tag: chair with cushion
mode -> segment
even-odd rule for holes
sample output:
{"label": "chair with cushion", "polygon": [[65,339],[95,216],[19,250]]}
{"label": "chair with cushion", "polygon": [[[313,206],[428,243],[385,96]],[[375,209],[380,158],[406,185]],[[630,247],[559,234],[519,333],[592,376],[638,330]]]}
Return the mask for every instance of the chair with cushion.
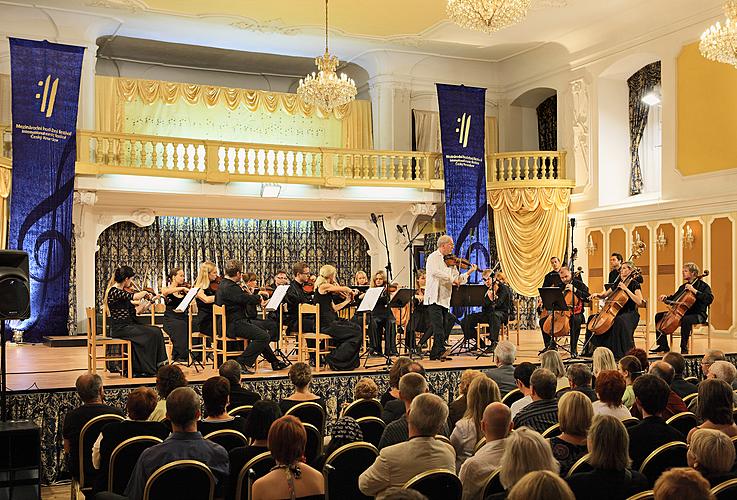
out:
{"label": "chair with cushion", "polygon": [[627,418],[621,420],[621,421],[626,428],[627,428],[631,427],[640,423],[639,419],[635,417],[629,417]]}
{"label": "chair with cushion", "polygon": [[[87,330],[87,352],[88,372],[97,373],[97,366],[99,361],[105,361],[107,366],[108,362],[122,362],[123,368],[120,372],[121,376],[132,376],[132,371],[131,342],[128,340],[113,338],[106,335],[106,322],[107,308],[103,307],[103,322],[102,335],[97,335],[97,320],[95,308],[86,308]],[[99,346],[103,348],[102,356],[98,351]]]}
{"label": "chair with cushion", "polygon": [[666,423],[681,432],[685,437],[695,427],[698,425],[698,420],[695,414],[690,412],[681,412],[667,419]]}
{"label": "chair with cushion", "polygon": [[627,498],[626,500],[653,500],[654,498],[654,494],[653,490],[649,490],[647,491],[641,492]]}
{"label": "chair with cushion", "polygon": [[135,436],[124,441],[117,445],[111,454],[109,461],[107,484],[107,491],[122,495],[123,494],[137,462],[142,452],[152,446],[163,442],[160,438],[153,436]]}
{"label": "chair with cushion", "polygon": [[542,433],[542,437],[546,438],[550,438],[558,436],[563,433],[558,422],[548,428]]}
{"label": "chair with cushion", "polygon": [[354,442],[340,447],[328,456],[323,471],[325,483],[326,498],[339,499],[362,500],[371,498],[362,494],[358,488],[358,477],[373,464],[379,452],[375,446],[366,442]]}
{"label": "chair with cushion", "polygon": [[684,467],[688,466],[686,456],[688,448],[686,443],[677,441],[673,441],[665,444],[657,448],[646,457],[640,468],[640,472],[646,476],[651,486],[663,472],[671,468],[678,467]]}
{"label": "chair with cushion", "polygon": [[590,455],[587,453],[576,461],[571,467],[567,473],[566,478],[569,478],[578,473],[589,472],[593,470],[593,468],[588,462]]}
{"label": "chair with cushion", "polygon": [[287,410],[286,414],[295,416],[303,423],[309,423],[316,427],[324,435],[326,417],[325,414],[325,410],[317,403],[313,401],[306,401],[293,406]]}
{"label": "chair with cushion", "polygon": [[737,477],[724,482],[712,488],[711,491],[714,496],[717,500],[732,500],[737,498]]}
{"label": "chair with cushion", "polygon": [[143,500],[155,500],[169,498],[188,498],[202,500],[213,500],[216,482],[213,473],[204,463],[193,460],[178,460],[169,463],[159,468],[151,474],[147,481],[144,489]]}
{"label": "chair with cushion", "polygon": [[78,442],[79,478],[73,478],[72,483],[72,497],[77,498],[76,492],[79,491],[86,496],[91,494],[93,484],[96,471],[92,464],[92,449],[95,442],[99,436],[103,427],[109,423],[114,422],[118,422],[124,420],[122,416],[114,414],[104,414],[95,417],[88,421],[81,429]]}
{"label": "chair with cushion", "polygon": [[322,454],[323,442],[323,435],[317,427],[309,423],[303,423],[306,433],[305,459],[309,465],[313,465],[318,457]]}
{"label": "chair with cushion", "polygon": [[378,447],[382,435],[386,426],[385,422],[380,418],[372,416],[368,416],[357,419],[357,423],[361,429],[363,436],[363,441],[368,442]]}
{"label": "chair with cushion", "polygon": [[524,398],[524,394],[517,388],[516,388],[509,392],[503,397],[501,402],[510,407],[515,402],[523,398]]}
{"label": "chair with cushion", "polygon": [[248,440],[241,432],[231,429],[221,429],[207,434],[204,438],[222,446],[228,452],[235,448],[239,447],[248,446]]}
{"label": "chair with cushion", "polygon": [[496,494],[504,493],[505,489],[501,483],[500,476],[501,469],[497,468],[491,473],[486,481],[483,492],[483,498]]}
{"label": "chair with cushion", "polygon": [[383,409],[380,401],[376,399],[360,399],[352,402],[345,408],[343,415],[356,419],[369,416],[380,417]]}
{"label": "chair with cushion", "polygon": [[428,500],[460,500],[462,497],[462,485],[459,478],[451,471],[443,469],[431,469],[415,476],[404,484],[403,489],[412,489],[418,491],[427,497]]}
{"label": "chair with cushion", "polygon": [[230,410],[228,410],[228,414],[233,417],[239,416],[245,419],[251,411],[253,407],[252,405],[243,405],[234,408]]}
{"label": "chair with cushion", "polygon": [[276,464],[270,452],[264,452],[254,457],[245,464],[239,472],[235,489],[234,495],[234,500],[246,500],[251,498],[251,493],[253,482],[257,479],[267,474]]}

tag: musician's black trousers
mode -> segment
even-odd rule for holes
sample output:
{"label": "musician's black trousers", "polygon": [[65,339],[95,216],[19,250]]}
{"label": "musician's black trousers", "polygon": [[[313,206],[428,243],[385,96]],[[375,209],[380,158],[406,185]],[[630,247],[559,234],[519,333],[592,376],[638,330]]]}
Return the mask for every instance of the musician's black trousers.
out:
{"label": "musician's black trousers", "polygon": [[[570,319],[570,338],[571,354],[577,354],[578,343],[581,327],[584,323],[585,319],[583,314],[573,314]],[[550,346],[552,338],[548,333],[544,331],[544,324],[547,317],[539,320],[539,323],[542,333],[543,342],[545,347]],[[588,334],[587,332],[586,340],[588,340]]]}
{"label": "musician's black trousers", "polygon": [[[706,319],[703,315],[697,314],[691,314],[689,315],[684,315],[681,319],[680,327],[681,331],[681,351],[688,351],[688,341],[692,331],[693,325],[707,322]],[[658,333],[657,343],[660,350],[665,351],[670,351],[667,335],[661,335]],[[656,324],[665,316],[666,312],[660,312],[655,315],[655,322]]]}
{"label": "musician's black trousers", "polygon": [[467,314],[461,321],[461,327],[464,333],[464,338],[476,338],[476,328],[479,323],[489,323],[488,338],[493,342],[498,342],[501,327],[506,321],[506,314],[502,311],[493,311],[490,313],[477,313]]}
{"label": "musician's black trousers", "polygon": [[432,304],[427,307],[427,318],[428,330],[425,334],[426,337],[433,337],[433,345],[430,354],[430,359],[439,359],[445,350],[446,332],[449,322],[452,329],[452,323],[450,311],[444,307],[436,304]]}
{"label": "musician's black trousers", "polygon": [[270,340],[270,334],[265,330],[247,320],[238,320],[228,325],[227,331],[228,337],[249,339],[248,346],[244,352],[236,358],[240,363],[249,366],[253,366],[258,356],[263,355],[267,362],[272,363],[276,362],[277,360],[269,344]]}

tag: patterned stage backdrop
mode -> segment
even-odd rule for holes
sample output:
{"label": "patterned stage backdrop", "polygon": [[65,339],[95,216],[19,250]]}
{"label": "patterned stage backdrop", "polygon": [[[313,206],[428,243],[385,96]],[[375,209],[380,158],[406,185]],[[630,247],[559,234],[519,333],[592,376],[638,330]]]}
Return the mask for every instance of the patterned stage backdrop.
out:
{"label": "patterned stage backdrop", "polygon": [[182,267],[188,280],[194,281],[201,263],[206,260],[214,261],[221,271],[226,260],[233,258],[243,260],[244,270],[258,274],[262,284],[270,281],[276,269],[285,269],[290,276],[293,263],[304,259],[316,275],[321,265],[332,264],[337,267],[340,281],[350,283],[354,273],[359,270],[370,271],[371,264],[366,240],[355,230],[327,231],[319,221],[267,220],[176,217],[158,217],[150,227],[139,227],[129,222],[121,222],[106,229],[98,238],[99,250],[96,256],[96,297],[99,305],[108,281],[115,269],[121,265],[130,265],[137,273],[139,284],[160,289],[166,274],[173,266]]}

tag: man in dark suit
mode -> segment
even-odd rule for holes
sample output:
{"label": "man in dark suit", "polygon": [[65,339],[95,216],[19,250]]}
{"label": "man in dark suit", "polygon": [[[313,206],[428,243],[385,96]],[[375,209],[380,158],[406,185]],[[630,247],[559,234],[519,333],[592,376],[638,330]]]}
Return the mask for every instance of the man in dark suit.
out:
{"label": "man in dark suit", "polygon": [[629,444],[629,451],[630,457],[633,461],[633,469],[639,468],[646,457],[659,446],[672,441],[685,441],[683,434],[674,428],[668,425],[660,415],[665,410],[671,390],[666,382],[657,376],[650,374],[646,374],[637,378],[632,386],[636,399],[636,404],[641,410],[643,417],[642,422],[628,429],[630,439]]}
{"label": "man in dark suit", "polygon": [[670,385],[671,388],[679,397],[684,398],[685,396],[699,392],[697,386],[685,380],[683,376],[685,370],[686,364],[684,357],[679,353],[671,351],[664,356],[662,360],[672,366],[674,370],[674,378]]}
{"label": "man in dark suit", "polygon": [[225,377],[230,382],[230,396],[228,410],[241,406],[248,405],[253,405],[256,401],[261,400],[261,395],[255,392],[242,387],[240,383],[241,377],[241,368],[239,363],[234,360],[227,360],[220,366],[219,371],[220,376]]}
{"label": "man in dark suit", "polygon": [[513,364],[516,357],[516,347],[511,341],[500,341],[494,350],[497,367],[487,371],[486,375],[497,383],[502,396],[517,388],[516,381],[514,377],[514,368]]}
{"label": "man in dark suit", "polygon": [[[687,407],[683,401],[669,386],[673,381],[675,372],[672,366],[663,361],[657,361],[650,364],[649,373],[654,375],[663,380],[669,387],[668,399],[665,407],[659,415],[665,420],[677,414],[688,411]],[[632,416],[639,418],[643,418],[640,406],[636,404],[631,409]]]}

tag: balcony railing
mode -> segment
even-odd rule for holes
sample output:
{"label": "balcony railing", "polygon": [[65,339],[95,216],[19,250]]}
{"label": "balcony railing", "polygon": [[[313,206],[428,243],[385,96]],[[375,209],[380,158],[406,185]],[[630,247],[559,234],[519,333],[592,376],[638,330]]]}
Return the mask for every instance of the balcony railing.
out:
{"label": "balcony railing", "polygon": [[497,153],[487,157],[487,186],[492,187],[510,186],[529,187],[549,185],[564,186],[568,184],[572,187],[575,183],[566,179],[566,151],[529,151],[527,152],[511,152]]}

